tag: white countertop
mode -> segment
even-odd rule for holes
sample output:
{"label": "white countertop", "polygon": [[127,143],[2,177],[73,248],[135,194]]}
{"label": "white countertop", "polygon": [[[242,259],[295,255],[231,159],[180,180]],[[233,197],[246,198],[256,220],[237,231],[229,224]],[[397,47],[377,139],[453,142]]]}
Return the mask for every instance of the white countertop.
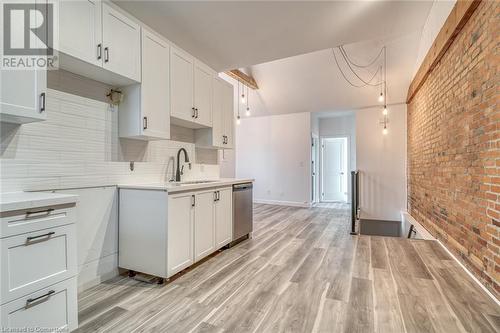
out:
{"label": "white countertop", "polygon": [[165,191],[171,193],[208,188],[217,187],[227,186],[231,186],[234,184],[246,183],[255,181],[252,179],[247,179],[225,178],[214,180],[205,183],[187,184],[181,184],[173,182],[171,183],[163,183],[141,184],[122,184],[118,185],[119,188],[126,189],[158,190]]}
{"label": "white countertop", "polygon": [[75,203],[79,200],[77,195],[55,193],[41,192],[8,192],[6,193],[0,193],[0,212],[4,212],[16,210],[27,209],[38,207],[42,207],[62,204]]}

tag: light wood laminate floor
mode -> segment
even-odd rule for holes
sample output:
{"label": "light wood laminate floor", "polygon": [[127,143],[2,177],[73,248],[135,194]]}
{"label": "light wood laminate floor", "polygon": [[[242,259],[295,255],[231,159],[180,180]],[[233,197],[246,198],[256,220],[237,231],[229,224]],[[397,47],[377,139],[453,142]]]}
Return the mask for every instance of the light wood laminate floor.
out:
{"label": "light wood laminate floor", "polygon": [[213,257],[169,283],[161,286],[144,283],[122,276],[101,284],[79,295],[79,310],[80,332],[106,331],[111,332],[452,332],[500,332],[500,309],[447,254],[436,242],[383,237],[349,235],[349,210],[347,206],[336,208],[298,208],[258,204],[254,206],[254,237]]}

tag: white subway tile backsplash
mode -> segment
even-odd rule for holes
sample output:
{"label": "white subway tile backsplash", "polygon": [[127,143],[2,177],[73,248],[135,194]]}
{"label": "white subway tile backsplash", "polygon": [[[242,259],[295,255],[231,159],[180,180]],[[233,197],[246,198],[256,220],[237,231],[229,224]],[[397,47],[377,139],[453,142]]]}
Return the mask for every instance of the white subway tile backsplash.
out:
{"label": "white subway tile backsplash", "polygon": [[[219,165],[196,164],[196,153],[194,144],[189,142],[169,141],[155,141],[149,142],[137,140],[122,139],[118,137],[118,110],[110,107],[106,103],[50,89],[47,96],[47,120],[43,122],[27,124],[20,126],[2,124],[1,131],[0,159],[1,191],[38,190],[99,186],[123,183],[147,183],[169,181],[174,173],[175,164],[171,157],[176,158],[177,150],[182,147],[187,150],[191,162],[191,169],[186,165],[184,169],[184,179],[219,178]],[[190,139],[190,132],[179,128],[175,131],[179,137]],[[135,161],[134,171],[129,170],[129,161]],[[202,154],[203,160],[212,160],[209,155]]]}

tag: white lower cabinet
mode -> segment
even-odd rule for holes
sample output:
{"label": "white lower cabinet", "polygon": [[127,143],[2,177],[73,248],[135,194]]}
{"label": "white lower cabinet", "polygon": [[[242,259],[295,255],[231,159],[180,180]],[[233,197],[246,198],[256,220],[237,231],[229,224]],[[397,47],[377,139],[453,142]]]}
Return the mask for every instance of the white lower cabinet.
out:
{"label": "white lower cabinet", "polygon": [[162,190],[120,188],[119,219],[119,267],[133,271],[145,273],[164,278],[169,278],[226,245],[232,240],[232,187],[221,187],[208,189],[175,193],[169,193]]}
{"label": "white lower cabinet", "polygon": [[0,306],[0,328],[14,331],[17,329],[24,332],[63,331],[70,331],[75,330],[78,326],[77,293],[76,276],[53,285],[49,286],[10,302]]}
{"label": "white lower cabinet", "polygon": [[214,208],[216,201],[216,191],[212,190],[200,192],[195,194],[195,204],[194,243],[195,263],[215,251],[214,228]]}
{"label": "white lower cabinet", "polygon": [[233,188],[229,187],[218,190],[217,196],[217,200],[215,204],[214,210],[215,214],[215,244],[216,248],[220,248],[228,244],[232,241],[232,224],[233,220],[232,205],[232,189]]}
{"label": "white lower cabinet", "polygon": [[168,238],[167,243],[168,261],[168,276],[171,276],[188,267],[194,263],[193,254],[193,227],[195,207],[195,198],[193,194],[189,193],[183,193],[181,194],[168,196]]}
{"label": "white lower cabinet", "polygon": [[30,331],[54,331],[59,330],[70,331],[78,328],[77,292],[76,277],[77,271],[75,209],[75,202],[49,206],[41,206],[25,209],[5,211],[0,211],[0,221],[2,225],[0,229],[0,331],[13,331],[17,330]]}
{"label": "white lower cabinet", "polygon": [[76,275],[76,247],[75,224],[41,230],[6,238],[0,240],[0,276],[1,282],[0,298],[2,304],[38,290],[44,287]]}

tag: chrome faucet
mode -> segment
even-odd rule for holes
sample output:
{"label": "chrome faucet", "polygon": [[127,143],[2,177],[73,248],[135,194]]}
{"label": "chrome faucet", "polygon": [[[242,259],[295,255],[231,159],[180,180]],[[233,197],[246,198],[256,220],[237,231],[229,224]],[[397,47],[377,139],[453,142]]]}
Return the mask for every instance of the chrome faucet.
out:
{"label": "chrome faucet", "polygon": [[189,163],[189,158],[187,152],[184,148],[180,148],[177,154],[177,165],[176,172],[175,181],[180,182],[181,180],[181,176],[183,173],[183,167],[184,167],[183,165],[181,170],[180,168],[180,153],[183,152],[184,152],[184,161],[188,163]]}

